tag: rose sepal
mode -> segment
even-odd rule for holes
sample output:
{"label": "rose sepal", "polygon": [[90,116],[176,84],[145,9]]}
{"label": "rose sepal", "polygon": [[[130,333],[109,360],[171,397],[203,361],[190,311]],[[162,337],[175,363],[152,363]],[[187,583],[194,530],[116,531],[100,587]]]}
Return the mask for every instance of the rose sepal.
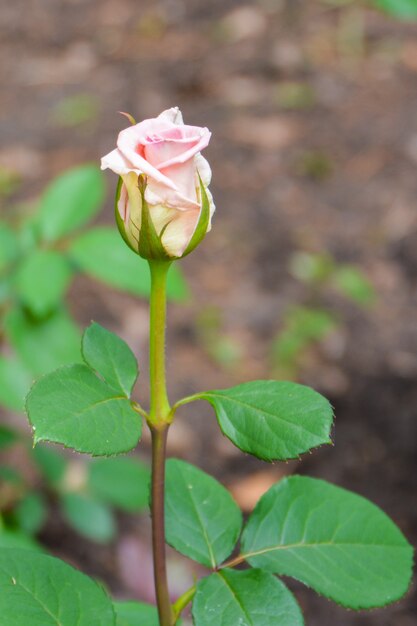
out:
{"label": "rose sepal", "polygon": [[208,231],[210,220],[210,204],[206,189],[199,174],[198,175],[200,186],[200,191],[201,209],[199,219],[197,225],[189,243],[181,257],[183,258],[194,250],[204,238]]}
{"label": "rose sepal", "polygon": [[178,257],[169,256],[162,244],[162,239],[164,232],[169,224],[169,221],[164,225],[159,236],[156,230],[151,216],[148,204],[145,198],[146,178],[142,173],[138,178],[138,186],[142,199],[141,222],[139,237],[139,242],[138,251],[139,255],[148,260],[171,260]]}
{"label": "rose sepal", "polygon": [[119,211],[118,206],[123,185],[123,178],[120,176],[118,180],[115,197],[115,201],[114,208],[116,225],[117,225],[119,232],[122,237],[124,241],[130,248],[134,252],[138,255],[138,249],[134,246],[132,242],[129,238],[126,231],[126,227],[124,222],[121,216]]}

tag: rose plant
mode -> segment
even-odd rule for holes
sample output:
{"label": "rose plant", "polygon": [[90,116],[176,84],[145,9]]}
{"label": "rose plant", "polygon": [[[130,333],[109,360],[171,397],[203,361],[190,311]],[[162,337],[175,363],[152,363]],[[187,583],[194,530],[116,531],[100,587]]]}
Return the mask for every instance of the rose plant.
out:
{"label": "rose plant", "polygon": [[[292,382],[265,380],[247,382],[228,389],[202,391],[171,403],[166,392],[165,368],[166,280],[170,266],[201,241],[209,228],[213,207],[208,189],[209,169],[199,152],[208,144],[209,131],[183,125],[178,109],[170,109],[157,118],[134,125],[120,134],[116,150],[103,159],[103,167],[111,167],[121,178],[116,198],[116,212],[119,229],[130,247],[149,262],[151,277],[150,322],[150,407],[148,411],[130,397],[138,375],[138,365],[130,348],[117,336],[95,323],[85,330],[82,342],[83,363],[64,367],[38,380],[27,397],[27,411],[36,442],[48,440],[94,456],[114,456],[136,448],[144,419],[152,435],[152,469],[150,495],[153,537],[152,541],[157,609],[137,603],[113,603],[98,584],[58,560],[25,551],[4,550],[0,556],[0,623],[16,626],[27,622],[34,626],[58,624],[65,626],[174,626],[191,602],[194,626],[302,626],[303,616],[294,596],[277,576],[291,576],[330,599],[350,609],[370,609],[396,601],[409,589],[413,551],[402,533],[380,509],[363,498],[324,481],[301,476],[291,476],[276,483],[261,498],[243,528],[242,513],[225,487],[201,470],[180,459],[166,459],[166,444],[169,428],[183,404],[206,400],[213,408],[222,431],[239,449],[266,461],[293,459],[318,445],[329,444],[334,413],[328,401],[316,391]],[[172,603],[168,587],[165,544],[212,570]]]}

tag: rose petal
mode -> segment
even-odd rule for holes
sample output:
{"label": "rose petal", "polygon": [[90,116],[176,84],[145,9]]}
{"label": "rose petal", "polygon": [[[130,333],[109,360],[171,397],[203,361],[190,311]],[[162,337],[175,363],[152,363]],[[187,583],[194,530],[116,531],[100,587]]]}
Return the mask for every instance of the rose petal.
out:
{"label": "rose petal", "polygon": [[171,122],[177,125],[184,125],[183,118],[182,114],[179,108],[180,107],[173,107],[164,111],[159,115],[157,119],[166,119]]}
{"label": "rose petal", "polygon": [[184,252],[191,239],[198,222],[199,216],[199,212],[198,208],[193,210],[185,211],[177,211],[176,216],[172,219],[166,228],[162,237],[162,243],[164,247],[170,255],[180,257]]}
{"label": "rose petal", "polygon": [[140,141],[143,137],[143,130],[139,128],[143,123],[125,129],[119,133],[117,144],[118,149],[124,160],[130,167],[130,171],[134,171],[139,173],[143,173],[172,189],[176,189],[175,183],[160,173],[158,169],[154,167],[142,156],[138,154],[137,149],[138,145],[143,145]]}

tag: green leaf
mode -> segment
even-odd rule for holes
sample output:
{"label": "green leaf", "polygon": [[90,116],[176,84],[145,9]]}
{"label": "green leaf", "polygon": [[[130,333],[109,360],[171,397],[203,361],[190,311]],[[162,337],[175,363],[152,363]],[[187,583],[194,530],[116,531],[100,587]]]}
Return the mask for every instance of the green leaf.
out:
{"label": "green leaf", "polygon": [[334,284],[336,287],[342,294],[358,304],[364,306],[370,305],[375,299],[375,292],[372,285],[363,273],[357,268],[353,266],[345,265],[339,268],[334,272],[333,279]]}
{"label": "green leaf", "polygon": [[47,514],[46,502],[40,493],[32,492],[29,493],[19,502],[14,511],[15,518],[21,530],[29,535],[33,535],[40,531],[46,520]]}
{"label": "green leaf", "polygon": [[413,19],[417,18],[417,0],[375,0],[375,4],[380,8],[393,15],[399,18],[408,19]]}
{"label": "green leaf", "polygon": [[43,320],[33,320],[22,310],[17,308],[10,311],[5,320],[5,329],[9,340],[17,352],[23,363],[35,376],[42,375],[62,365],[74,363],[81,360],[80,347],[80,334],[78,329],[67,312],[63,310],[59,310],[53,313],[47,318]]}
{"label": "green leaf", "polygon": [[336,327],[336,321],[332,315],[324,310],[305,307],[293,307],[285,314],[284,327],[274,342],[273,347],[273,352],[274,360],[278,366],[291,374],[296,375],[298,362],[305,352],[314,342],[322,340],[326,335]]}
{"label": "green leaf", "polygon": [[53,250],[35,250],[24,258],[17,271],[15,279],[16,293],[26,307],[35,315],[40,317],[45,315],[57,306],[64,296],[69,286],[72,276],[72,271],[68,261],[61,253]]}
{"label": "green leaf", "polygon": [[21,473],[12,467],[8,465],[0,465],[0,479],[1,479],[19,488],[23,487],[24,481]]}
{"label": "green leaf", "polygon": [[62,444],[79,452],[87,453],[97,456],[113,455],[128,451],[135,447],[140,437],[142,425],[141,418],[133,409],[130,402],[123,396],[117,395],[114,390],[101,380],[86,365],[73,365],[63,367],[40,379],[32,388],[27,399],[27,412],[34,431],[34,442],[47,441]]}
{"label": "green leaf", "polygon": [[19,434],[13,429],[3,425],[0,425],[0,449],[4,449],[16,443],[19,439]]}
{"label": "green leaf", "polygon": [[116,612],[117,622],[116,621],[117,626],[159,626],[158,614],[156,607],[144,603],[134,602],[114,602],[114,608]]}
{"label": "green leaf", "polygon": [[82,226],[92,219],[100,209],[104,200],[105,190],[104,177],[100,170],[94,165],[87,164],[70,170],[57,177],[47,188],[41,200],[39,211],[39,227],[41,235],[46,241],[55,241],[61,237],[70,233]]}
{"label": "green leaf", "polygon": [[242,552],[251,565],[279,574],[294,577],[329,598],[349,608],[362,609],[383,606],[401,598],[408,588],[411,576],[413,550],[395,524],[377,507],[362,497],[320,480],[297,476],[282,480],[272,487],[260,500],[252,514],[243,533]]}
{"label": "green leaf", "polygon": [[27,535],[27,534],[20,531],[13,531],[0,529],[0,554],[6,549],[33,550],[39,552],[43,551],[42,547],[32,538]]}
{"label": "green leaf", "polygon": [[127,344],[115,334],[109,331],[98,324],[93,322],[84,332],[82,343],[82,353],[85,363],[102,376],[107,383],[125,396],[129,397],[138,375],[138,365],[135,356]]}
{"label": "green leaf", "polygon": [[68,493],[61,496],[61,506],[65,517],[72,527],[82,535],[89,539],[99,543],[106,543],[112,540],[116,534],[116,524],[111,510],[104,504],[95,500],[88,496],[77,493]]}
{"label": "green leaf", "polygon": [[293,596],[283,583],[270,574],[259,570],[236,571],[225,569],[199,581],[196,594],[194,599],[192,612],[195,626],[302,626],[304,623],[301,611]]}
{"label": "green leaf", "polygon": [[33,378],[30,374],[25,366],[17,359],[13,357],[7,358],[0,355],[0,404],[12,410],[20,412],[24,410],[24,399],[30,387]]}
{"label": "green leaf", "polygon": [[[100,280],[109,285],[139,296],[146,297],[150,296],[150,276],[147,262],[131,250],[125,243],[116,229],[107,227],[100,227],[91,230],[79,236],[72,244],[69,251],[71,257],[80,269],[93,278]],[[184,300],[188,295],[188,290],[181,273],[177,267],[171,267],[168,277],[167,290],[168,297],[173,300]]]}
{"label": "green leaf", "polygon": [[185,256],[192,252],[206,235],[209,224],[210,218],[210,205],[206,189],[199,176],[200,185],[201,205],[202,203],[199,219],[197,225],[190,241],[183,255]]}
{"label": "green leaf", "polygon": [[332,408],[328,401],[318,393],[305,386],[290,382],[264,381],[253,381],[228,389],[200,393],[197,397],[209,401],[215,409],[222,432],[240,449],[268,461],[277,459],[284,460],[298,457],[302,453],[312,448],[331,441],[329,435],[332,423]]}
{"label": "green leaf", "polygon": [[183,461],[175,459],[169,459],[167,463],[166,480],[166,532],[167,542],[184,555],[208,567],[214,568],[230,555],[238,539],[241,530],[242,520],[241,512],[229,492],[213,478],[197,468]]}
{"label": "green leaf", "polygon": [[0,273],[8,266],[10,262],[14,260],[18,252],[18,244],[16,235],[14,231],[4,222],[0,222]]}
{"label": "green leaf", "polygon": [[115,626],[115,619],[112,603],[101,586],[94,581],[58,559],[26,550],[7,549],[0,552],[0,608],[1,622],[8,626],[21,626],[25,624],[32,626]]}
{"label": "green leaf", "polygon": [[150,469],[142,463],[132,458],[97,459],[89,465],[88,486],[91,492],[100,500],[123,510],[131,512],[139,511],[148,508],[149,496]]}
{"label": "green leaf", "polygon": [[44,444],[39,444],[31,450],[32,456],[40,471],[50,485],[55,488],[60,484],[64,477],[66,472],[67,466],[68,465],[66,460],[62,454],[57,452]]}

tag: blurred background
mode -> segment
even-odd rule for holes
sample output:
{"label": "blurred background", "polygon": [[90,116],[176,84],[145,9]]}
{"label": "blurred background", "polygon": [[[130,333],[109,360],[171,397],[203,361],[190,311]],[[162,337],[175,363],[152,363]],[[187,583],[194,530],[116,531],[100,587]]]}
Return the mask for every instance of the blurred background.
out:
{"label": "blurred background", "polygon": [[[33,250],[33,219],[47,183],[67,169],[97,160],[114,147],[117,133],[127,124],[117,111],[129,111],[138,121],[179,105],[187,123],[209,127],[214,135],[205,155],[213,168],[212,190],[217,206],[213,229],[196,252],[183,261],[170,306],[168,377],[171,399],[201,390],[229,386],[245,380],[274,377],[296,380],[313,386],[331,400],[336,412],[335,446],[324,447],[292,463],[269,465],[241,453],[221,435],[210,407],[200,403],[183,409],[171,431],[170,454],[198,464],[226,484],[247,513],[271,483],[294,471],[324,478],[366,496],[385,509],[414,544],[417,537],[417,280],[417,22],[417,3],[412,0],[369,2],[350,0],[262,0],[246,3],[233,0],[5,0],[1,1],[0,92],[0,270],[10,238],[10,225],[19,229],[19,249]],[[83,459],[68,453],[63,460],[48,448],[35,459],[29,447],[29,432],[18,401],[0,395],[2,405],[0,499],[4,532],[26,537],[105,582],[116,597],[152,601],[149,523],[142,494],[127,494],[124,501],[102,492],[108,478],[96,468],[93,481]],[[81,252],[75,260],[83,270],[61,288],[72,322],[82,328],[93,319],[121,335],[134,348],[143,370],[136,394],[146,406],[147,312],[146,287],[135,297],[132,288],[83,265]],[[0,289],[2,357],[0,383],[19,377],[22,389],[49,364],[33,362],[33,355],[48,351],[48,334],[25,341],[45,313],[35,308],[38,291],[29,270],[19,269],[17,279],[5,279]],[[405,600],[385,610],[356,614],[339,608],[290,580],[310,626],[412,626],[416,622],[417,598],[412,589]],[[100,226],[112,224],[116,176],[107,173],[97,184],[97,204],[105,207],[95,221]],[[175,595],[193,584],[193,573],[186,561],[171,551],[170,572]],[[136,467],[122,470],[146,473],[150,440],[145,432]],[[73,360],[77,337],[60,361]],[[108,254],[98,246],[98,266]],[[67,327],[60,317],[58,335]],[[108,187],[103,205],[103,179]],[[380,7],[402,13],[395,16]]]}

